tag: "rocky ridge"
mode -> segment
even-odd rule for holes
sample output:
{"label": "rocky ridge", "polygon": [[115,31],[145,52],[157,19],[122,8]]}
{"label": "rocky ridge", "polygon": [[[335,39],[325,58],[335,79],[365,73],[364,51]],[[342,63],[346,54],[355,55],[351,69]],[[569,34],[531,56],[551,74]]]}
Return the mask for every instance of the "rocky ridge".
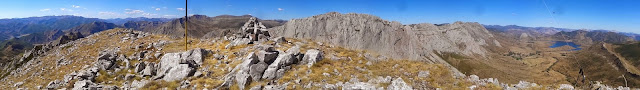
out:
{"label": "rocky ridge", "polygon": [[[403,25],[398,22],[385,21],[378,17],[364,14],[342,14],[334,12],[318,15],[301,19],[294,19],[283,25],[284,26],[275,27],[270,30],[272,35],[292,38],[309,39],[331,43],[341,46],[355,49],[368,50],[397,59],[419,60],[439,64],[448,64],[438,56],[442,52],[458,53],[463,55],[484,57],[487,51],[484,47],[492,46],[495,47],[501,46],[493,39],[493,35],[486,30],[483,26],[477,23],[461,22],[456,22],[452,24],[437,25],[427,23],[408,25]],[[457,70],[451,70],[457,72]]]}

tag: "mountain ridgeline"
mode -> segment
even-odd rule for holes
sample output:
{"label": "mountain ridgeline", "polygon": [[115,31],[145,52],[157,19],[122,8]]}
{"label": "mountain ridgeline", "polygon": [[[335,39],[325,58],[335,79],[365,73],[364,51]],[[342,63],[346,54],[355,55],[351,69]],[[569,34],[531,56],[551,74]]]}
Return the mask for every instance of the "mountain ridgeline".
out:
{"label": "mountain ridgeline", "polygon": [[[223,36],[238,33],[238,28],[243,26],[245,22],[249,20],[252,16],[248,15],[238,16],[225,15],[210,17],[203,15],[195,15],[188,17],[188,23],[189,31],[188,33],[189,37],[204,38],[222,37]],[[164,34],[169,35],[175,37],[184,37],[184,25],[186,21],[184,17],[165,22],[142,21],[134,22],[128,22],[124,24],[124,28],[131,28],[142,31],[158,34]],[[279,26],[285,23],[287,21],[279,20],[260,20],[266,27],[270,27]]]}
{"label": "mountain ridgeline", "polygon": [[581,30],[578,30],[569,32],[562,31],[557,33],[553,35],[553,37],[559,40],[571,40],[578,43],[585,44],[592,44],[595,42],[604,42],[609,43],[620,44],[632,42],[637,41],[633,38],[619,33],[606,31],[589,31]]}
{"label": "mountain ridgeline", "polygon": [[11,19],[0,19],[0,34],[4,34],[0,36],[0,40],[5,40],[11,38],[19,37],[19,36],[32,33],[39,33],[44,32],[50,30],[64,30],[68,29],[84,24],[94,22],[98,22],[103,21],[103,20],[96,18],[86,18],[78,16],[46,16],[42,17],[19,18]]}

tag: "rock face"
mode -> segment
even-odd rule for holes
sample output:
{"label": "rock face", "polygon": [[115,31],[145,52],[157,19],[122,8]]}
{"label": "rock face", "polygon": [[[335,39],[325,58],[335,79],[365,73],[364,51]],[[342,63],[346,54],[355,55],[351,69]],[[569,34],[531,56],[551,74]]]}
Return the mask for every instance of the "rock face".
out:
{"label": "rock face", "polygon": [[477,23],[472,23],[456,22],[452,24],[436,25],[427,23],[408,25],[403,25],[398,22],[391,22],[383,20],[375,16],[363,14],[342,14],[334,12],[329,13],[301,19],[293,19],[284,25],[279,27],[275,27],[270,30],[271,34],[275,36],[281,36],[295,38],[311,39],[330,43],[352,48],[360,49],[371,50],[390,55],[393,58],[404,58],[409,57],[410,59],[421,60],[424,58],[430,59],[435,57],[428,56],[432,50],[460,53],[467,55],[477,54],[484,55],[486,51],[480,46],[489,45],[487,39],[490,39],[494,36],[488,32],[483,26]]}
{"label": "rock face", "polygon": [[[482,46],[495,46],[494,43],[486,43],[493,41],[493,35],[486,30],[480,23],[456,22],[451,24],[437,25],[427,23],[408,25],[403,25],[398,22],[392,22],[383,20],[375,16],[363,14],[341,14],[334,11],[329,13],[301,19],[294,19],[282,26],[276,27],[270,29],[270,34],[274,36],[282,36],[291,38],[310,39],[356,49],[367,50],[374,51],[383,54],[392,58],[402,58],[414,60],[424,60],[433,63],[446,64],[434,51],[458,53],[470,56],[475,55],[484,56],[486,51]],[[458,70],[451,70],[456,72]]]}

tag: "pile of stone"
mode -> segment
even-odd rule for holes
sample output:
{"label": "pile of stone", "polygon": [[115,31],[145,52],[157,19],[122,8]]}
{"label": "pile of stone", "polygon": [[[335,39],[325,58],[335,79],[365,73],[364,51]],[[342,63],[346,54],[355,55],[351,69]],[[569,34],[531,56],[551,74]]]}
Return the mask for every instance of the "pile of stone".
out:
{"label": "pile of stone", "polygon": [[268,32],[266,27],[260,22],[258,20],[256,17],[251,17],[244,25],[243,27],[242,25],[241,31],[243,31],[244,35],[243,37],[249,38],[252,41],[256,41],[265,39],[269,39],[267,38],[270,37],[270,36]]}
{"label": "pile of stone", "polygon": [[[255,17],[251,17],[244,25],[240,30],[241,31],[240,36],[236,36],[226,37],[225,35],[225,40],[229,40],[232,42],[225,47],[226,48],[228,48],[239,45],[251,44],[268,41],[270,37],[271,36],[267,30],[267,28]],[[282,38],[283,40],[285,39],[283,38]]]}

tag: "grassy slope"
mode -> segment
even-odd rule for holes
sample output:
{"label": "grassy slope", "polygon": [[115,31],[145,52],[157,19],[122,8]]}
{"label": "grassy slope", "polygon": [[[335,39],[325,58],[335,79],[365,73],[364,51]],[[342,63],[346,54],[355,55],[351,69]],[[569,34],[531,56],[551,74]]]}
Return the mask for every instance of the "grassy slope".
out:
{"label": "grassy slope", "polygon": [[616,86],[624,86],[625,79],[621,76],[624,75],[627,80],[630,87],[638,87],[633,85],[640,85],[640,78],[631,76],[631,74],[624,72],[622,66],[615,61],[617,58],[602,48],[603,48],[601,44],[595,44],[590,47],[586,48],[576,53],[570,53],[565,57],[559,57],[557,63],[551,68],[567,76],[567,80],[573,84],[584,85],[581,81],[582,76],[579,72],[581,68],[585,73],[586,79],[588,79],[584,81],[602,81],[604,84]]}
{"label": "grassy slope", "polygon": [[635,66],[638,68],[639,66],[640,68],[640,43],[635,43],[631,44],[623,44],[619,45],[619,47],[614,50],[624,57]]}

